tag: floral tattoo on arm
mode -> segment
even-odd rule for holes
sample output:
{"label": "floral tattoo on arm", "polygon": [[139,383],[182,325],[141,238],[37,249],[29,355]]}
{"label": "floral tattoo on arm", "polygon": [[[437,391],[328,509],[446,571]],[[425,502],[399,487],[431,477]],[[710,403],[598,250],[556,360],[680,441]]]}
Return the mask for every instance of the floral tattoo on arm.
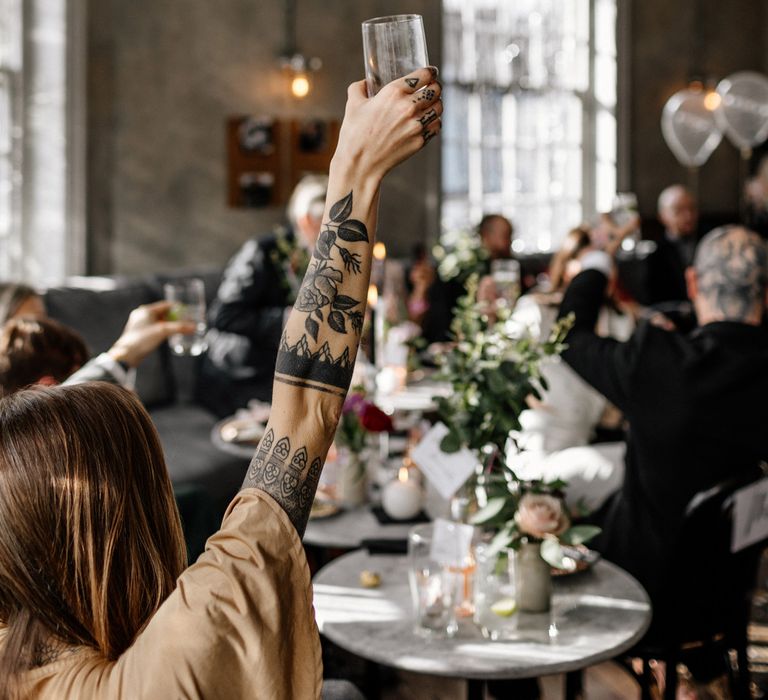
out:
{"label": "floral tattoo on arm", "polygon": [[348,345],[338,357],[334,357],[327,340],[321,343],[319,349],[312,349],[310,341],[317,346],[323,324],[339,335],[355,334],[355,343],[362,332],[364,317],[364,305],[360,300],[339,292],[339,286],[348,274],[354,276],[361,274],[363,258],[361,254],[354,251],[354,244],[370,244],[367,228],[363,222],[352,218],[353,196],[351,192],[331,207],[328,221],[324,223],[313,252],[312,260],[294,306],[295,311],[305,313],[304,334],[293,342],[283,333],[277,359],[275,379],[284,383],[336,394],[342,397],[348,388],[353,367],[350,357],[354,347]]}

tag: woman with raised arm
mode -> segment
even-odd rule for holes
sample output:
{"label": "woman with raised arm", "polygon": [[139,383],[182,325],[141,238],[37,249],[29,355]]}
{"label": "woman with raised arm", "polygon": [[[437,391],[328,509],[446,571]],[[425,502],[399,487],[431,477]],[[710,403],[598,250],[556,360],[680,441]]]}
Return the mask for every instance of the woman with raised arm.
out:
{"label": "woman with raised arm", "polygon": [[266,435],[222,524],[197,562],[183,572],[184,544],[158,437],[145,411],[128,391],[100,383],[23,391],[0,402],[0,700],[20,698],[314,698],[320,695],[322,672],[319,639],[314,620],[309,573],[301,542],[320,472],[337,424],[359,343],[375,233],[379,186],[384,175],[440,132],[442,107],[435,69],[424,68],[383,88],[375,98],[366,99],[363,81],[350,86],[345,116],[331,168],[323,229],[282,341],[276,367],[273,408]]}

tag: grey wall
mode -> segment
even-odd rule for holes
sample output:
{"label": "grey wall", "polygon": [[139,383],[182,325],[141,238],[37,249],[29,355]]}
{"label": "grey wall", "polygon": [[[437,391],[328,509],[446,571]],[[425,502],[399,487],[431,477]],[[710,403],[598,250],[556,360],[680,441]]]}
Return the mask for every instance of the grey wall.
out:
{"label": "grey wall", "polygon": [[[668,183],[688,181],[688,170],[679,165],[663,140],[660,128],[661,111],[670,96],[687,85],[690,71],[698,64],[698,70],[716,81],[738,70],[765,70],[768,65],[768,11],[763,0],[631,0],[630,93],[630,165],[630,187],[638,193],[642,216],[654,216],[657,195]],[[739,158],[736,150],[725,138],[709,160],[699,171],[699,191],[703,215],[730,216],[738,212],[739,190]],[[701,13],[697,21],[695,14],[697,6]],[[701,60],[694,58],[698,48]]]}
{"label": "grey wall", "polygon": [[[191,265],[223,264],[248,236],[269,231],[282,216],[281,209],[231,209],[226,205],[225,120],[229,115],[252,114],[282,117],[309,116],[342,118],[347,85],[363,75],[360,23],[368,17],[403,12],[422,13],[432,62],[439,63],[441,32],[439,0],[297,0],[299,48],[307,55],[320,57],[324,64],[311,94],[302,101],[292,99],[275,60],[283,45],[283,0],[130,0],[90,0],[88,11],[88,168],[89,273],[135,273]],[[411,243],[436,228],[439,191],[439,149],[435,143],[389,177],[383,189],[379,233],[393,252],[407,253]]]}

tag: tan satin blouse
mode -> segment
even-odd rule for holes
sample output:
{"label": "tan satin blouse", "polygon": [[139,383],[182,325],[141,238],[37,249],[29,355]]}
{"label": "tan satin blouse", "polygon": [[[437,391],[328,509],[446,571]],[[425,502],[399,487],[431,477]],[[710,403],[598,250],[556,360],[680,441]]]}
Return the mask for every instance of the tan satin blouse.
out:
{"label": "tan satin blouse", "polygon": [[76,649],[27,674],[25,697],[56,700],[67,698],[104,698],[126,700],[167,700],[182,698],[222,699],[255,698],[296,700],[319,698],[322,684],[322,666],[319,636],[315,623],[309,570],[301,542],[287,515],[271,497],[255,488],[241,491],[229,507],[220,530],[208,540],[205,553],[177,579],[177,586],[130,648],[115,662],[106,661],[90,649]]}

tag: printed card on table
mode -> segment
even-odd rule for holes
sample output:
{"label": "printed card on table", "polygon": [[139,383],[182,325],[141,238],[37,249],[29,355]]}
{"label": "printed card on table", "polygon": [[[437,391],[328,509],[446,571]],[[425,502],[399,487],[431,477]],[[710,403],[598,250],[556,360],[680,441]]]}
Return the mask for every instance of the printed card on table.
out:
{"label": "printed card on table", "polygon": [[448,428],[442,423],[437,423],[423,438],[419,444],[412,450],[410,456],[433,486],[443,498],[450,499],[455,493],[472,474],[477,463],[477,457],[469,450],[464,448],[454,453],[446,453],[441,450],[440,443],[443,438],[448,432]]}
{"label": "printed card on table", "polygon": [[732,533],[731,551],[735,553],[763,539],[768,537],[768,479],[762,479],[739,490],[734,493],[734,511]]}
{"label": "printed card on table", "polygon": [[469,557],[474,530],[473,526],[439,518],[434,521],[432,541],[430,551],[430,558],[444,566],[454,567],[459,569],[464,567]]}

